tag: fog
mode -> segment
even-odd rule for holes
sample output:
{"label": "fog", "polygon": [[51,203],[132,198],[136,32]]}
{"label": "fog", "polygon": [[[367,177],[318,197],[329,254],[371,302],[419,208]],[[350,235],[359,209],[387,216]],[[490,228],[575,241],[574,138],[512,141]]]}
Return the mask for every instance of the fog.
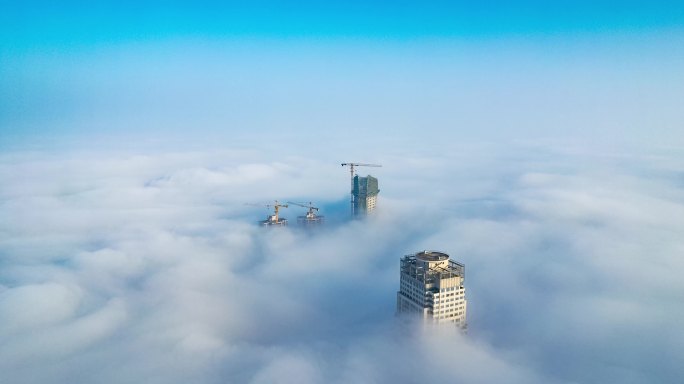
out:
{"label": "fog", "polygon": [[[635,150],[607,151],[561,145],[510,143],[443,144],[451,150],[419,150],[403,147],[353,159],[320,150],[307,154],[287,147],[272,151],[247,150],[241,147],[196,151],[187,149],[7,151],[0,155],[0,370],[7,383],[128,382],[169,383],[285,382],[382,383],[433,381],[476,383],[675,382],[683,373],[684,338],[678,326],[684,322],[684,284],[678,275],[684,268],[684,191],[682,157],[678,151]],[[431,330],[394,316],[401,255],[434,248],[465,264],[469,327],[466,335],[450,329]],[[379,162],[384,168],[358,168],[379,178],[381,192],[376,213],[364,221],[348,221],[349,172],[338,164],[349,160]],[[275,201],[314,201],[328,219],[324,228],[311,232],[293,225],[306,209],[292,206],[281,212],[291,223],[289,228],[263,229],[257,225],[270,211],[245,204],[269,204]]]}

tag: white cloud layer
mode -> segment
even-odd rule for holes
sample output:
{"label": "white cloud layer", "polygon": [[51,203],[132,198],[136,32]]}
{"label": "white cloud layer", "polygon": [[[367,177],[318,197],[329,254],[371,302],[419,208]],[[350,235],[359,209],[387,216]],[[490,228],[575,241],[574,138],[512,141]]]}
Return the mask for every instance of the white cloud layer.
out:
{"label": "white cloud layer", "polygon": [[[6,153],[0,156],[0,370],[7,383],[83,382],[208,383],[386,383],[409,382],[522,383],[678,382],[683,375],[684,339],[679,328],[684,321],[684,282],[679,276],[684,267],[684,167],[678,154],[599,156],[586,151],[542,150],[530,144],[507,148],[485,145],[447,151],[380,153],[378,158],[386,167],[372,170],[380,179],[381,198],[376,216],[364,222],[346,222],[348,175],[331,153],[317,157],[264,155],[253,151],[157,152],[133,155],[123,152]],[[428,331],[394,318],[399,257],[423,249],[441,249],[466,264],[469,332],[466,336],[450,330]],[[296,229],[263,230],[256,225],[268,212],[244,203],[268,203],[275,199],[318,202],[330,222],[325,230],[310,234]],[[290,208],[283,213],[293,221],[301,210]]]}

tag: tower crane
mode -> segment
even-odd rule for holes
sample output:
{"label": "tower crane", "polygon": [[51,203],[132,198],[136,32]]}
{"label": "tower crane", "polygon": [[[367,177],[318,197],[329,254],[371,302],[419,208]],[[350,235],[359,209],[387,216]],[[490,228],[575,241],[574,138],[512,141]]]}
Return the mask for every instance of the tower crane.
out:
{"label": "tower crane", "polygon": [[286,225],[288,220],[279,218],[279,212],[280,208],[288,208],[288,204],[280,204],[276,199],[274,204],[245,204],[252,206],[264,206],[268,208],[274,208],[274,214],[268,216],[266,220],[260,222],[263,225]]}
{"label": "tower crane", "polygon": [[314,207],[312,202],[304,203],[290,202],[286,203],[291,204],[306,208],[308,208],[308,213],[307,211],[306,216],[300,217],[303,221],[308,222],[319,221],[322,216],[318,216],[318,215],[314,213],[314,211],[318,211],[320,209],[318,207]]}
{"label": "tower crane", "polygon": [[350,200],[351,208],[351,213],[353,217],[354,215],[354,177],[355,175],[354,168],[359,166],[378,167],[382,167],[382,165],[375,164],[361,163],[353,163],[349,162],[351,163],[341,163],[341,166],[348,166],[350,170],[351,180],[351,190],[350,194],[351,196]]}

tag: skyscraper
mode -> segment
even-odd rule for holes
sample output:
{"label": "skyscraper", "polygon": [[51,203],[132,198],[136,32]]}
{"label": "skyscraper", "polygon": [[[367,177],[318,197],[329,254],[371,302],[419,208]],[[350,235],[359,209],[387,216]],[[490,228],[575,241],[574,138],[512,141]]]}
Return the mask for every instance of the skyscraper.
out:
{"label": "skyscraper", "polygon": [[414,314],[423,318],[426,322],[438,324],[443,323],[452,323],[461,328],[466,328],[466,304],[464,283],[465,271],[465,266],[450,259],[446,253],[434,251],[424,251],[411,255],[404,256],[400,262],[400,289],[397,293],[397,314]]}
{"label": "skyscraper", "polygon": [[377,201],[377,196],[379,192],[377,179],[369,175],[366,177],[360,177],[358,175],[354,176],[353,191],[353,212],[354,216],[362,216],[371,212],[375,209]]}

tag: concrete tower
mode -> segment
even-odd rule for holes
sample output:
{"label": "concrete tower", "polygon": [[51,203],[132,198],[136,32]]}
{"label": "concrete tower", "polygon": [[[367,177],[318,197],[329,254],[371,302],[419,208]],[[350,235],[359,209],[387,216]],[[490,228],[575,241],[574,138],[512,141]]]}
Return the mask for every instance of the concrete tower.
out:
{"label": "concrete tower", "polygon": [[397,294],[397,314],[414,314],[420,316],[427,322],[436,324],[450,323],[464,329],[466,328],[466,304],[464,283],[465,271],[465,266],[449,259],[449,255],[435,251],[424,251],[411,255],[404,256],[400,263],[400,289]]}
{"label": "concrete tower", "polygon": [[371,212],[375,209],[377,201],[377,196],[379,192],[377,179],[369,175],[366,177],[360,177],[358,175],[354,176],[353,191],[353,210],[354,216],[363,216]]}

